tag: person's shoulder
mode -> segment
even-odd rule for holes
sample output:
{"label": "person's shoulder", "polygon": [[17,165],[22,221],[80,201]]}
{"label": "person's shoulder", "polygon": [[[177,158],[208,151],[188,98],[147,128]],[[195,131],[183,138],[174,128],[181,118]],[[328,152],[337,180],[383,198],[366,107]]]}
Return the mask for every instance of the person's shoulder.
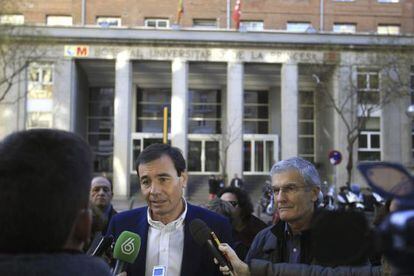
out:
{"label": "person's shoulder", "polygon": [[188,203],[187,205],[188,207],[188,212],[191,212],[193,217],[202,219],[202,220],[206,219],[210,220],[223,221],[228,221],[229,220],[225,217],[219,214],[202,207],[194,205]]}
{"label": "person's shoulder", "polygon": [[116,221],[121,221],[128,220],[132,218],[136,219],[144,215],[146,216],[147,214],[147,207],[141,207],[139,208],[133,209],[119,212],[115,215],[114,215],[113,219]]}
{"label": "person's shoulder", "polygon": [[268,227],[268,225],[263,221],[259,218],[252,214],[249,219],[247,223],[247,227],[252,228],[250,229],[258,232]]}
{"label": "person's shoulder", "polygon": [[258,232],[254,240],[266,242],[268,241],[272,241],[277,239],[274,233],[274,231],[275,225],[270,225]]}

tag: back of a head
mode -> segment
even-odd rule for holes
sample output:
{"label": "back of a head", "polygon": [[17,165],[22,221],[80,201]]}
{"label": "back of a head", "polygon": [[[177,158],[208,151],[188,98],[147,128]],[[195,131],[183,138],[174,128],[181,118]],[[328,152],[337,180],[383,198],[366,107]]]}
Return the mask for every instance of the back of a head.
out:
{"label": "back of a head", "polygon": [[302,158],[298,157],[293,157],[288,159],[280,161],[274,164],[270,172],[271,178],[274,174],[278,174],[287,171],[294,170],[298,171],[304,180],[307,185],[316,186],[321,187],[321,182],[319,174],[316,169],[314,165],[310,162]]}
{"label": "back of a head", "polygon": [[78,212],[88,206],[91,172],[91,152],[88,144],[75,134],[59,130],[41,129],[15,132],[7,137],[0,143],[0,220],[3,225],[0,229],[0,253],[6,253],[10,254],[52,252],[61,250],[68,238]]}
{"label": "back of a head", "polygon": [[209,210],[224,216],[230,219],[230,222],[232,219],[232,215],[233,209],[232,205],[228,202],[224,201],[219,198],[216,198],[208,202],[206,208]]}
{"label": "back of a head", "polygon": [[335,211],[319,210],[316,215],[312,223],[311,229],[312,237],[312,250],[316,263],[325,266],[360,266],[366,264],[372,249],[372,237],[368,223],[363,213],[351,211]]}
{"label": "back of a head", "polygon": [[186,167],[186,163],[184,158],[181,152],[178,148],[170,146],[171,145],[165,144],[155,143],[145,148],[139,155],[135,162],[135,168],[139,177],[139,173],[138,169],[139,165],[148,163],[160,158],[163,156],[167,156],[171,159],[174,164],[178,176],[181,176],[181,173],[185,171]]}
{"label": "back of a head", "polygon": [[253,207],[249,194],[246,191],[236,187],[230,187],[230,186],[223,189],[218,193],[218,197],[221,197],[223,194],[228,193],[234,194],[236,196],[238,203],[238,205],[241,211],[240,215],[243,222],[244,222],[248,221],[252,214],[254,210]]}

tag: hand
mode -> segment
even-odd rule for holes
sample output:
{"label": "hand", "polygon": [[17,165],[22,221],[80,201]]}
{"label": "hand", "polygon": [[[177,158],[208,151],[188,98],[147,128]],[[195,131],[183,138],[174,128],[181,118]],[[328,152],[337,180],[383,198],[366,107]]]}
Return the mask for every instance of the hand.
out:
{"label": "hand", "polygon": [[[225,267],[220,266],[220,270],[223,274],[223,275],[244,276],[250,276],[250,273],[248,265],[241,261],[238,257],[234,251],[228,244],[224,243],[220,244],[219,249],[226,257],[230,262],[233,267],[234,272],[231,272],[227,266],[223,266]],[[216,260],[215,261],[217,264]]]}

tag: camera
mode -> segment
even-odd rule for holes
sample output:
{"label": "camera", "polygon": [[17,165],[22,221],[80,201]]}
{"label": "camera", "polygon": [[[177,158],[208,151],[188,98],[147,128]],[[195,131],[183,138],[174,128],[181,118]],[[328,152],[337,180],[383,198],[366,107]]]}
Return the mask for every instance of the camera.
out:
{"label": "camera", "polygon": [[397,163],[385,162],[368,162],[359,164],[358,168],[367,182],[377,194],[387,199],[398,200],[398,206],[397,210],[389,214],[379,226],[376,230],[376,238],[380,251],[392,265],[394,273],[406,275],[414,275],[414,178],[403,166]]}

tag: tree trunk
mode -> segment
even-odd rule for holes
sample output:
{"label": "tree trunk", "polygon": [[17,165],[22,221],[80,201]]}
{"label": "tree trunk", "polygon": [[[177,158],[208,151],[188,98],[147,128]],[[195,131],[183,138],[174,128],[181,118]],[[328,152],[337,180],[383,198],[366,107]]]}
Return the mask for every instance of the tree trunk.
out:
{"label": "tree trunk", "polygon": [[348,161],[346,166],[347,174],[347,178],[346,185],[349,189],[350,187],[351,179],[352,175],[353,165],[353,150],[354,142],[350,141],[348,141],[347,152],[348,150]]}

